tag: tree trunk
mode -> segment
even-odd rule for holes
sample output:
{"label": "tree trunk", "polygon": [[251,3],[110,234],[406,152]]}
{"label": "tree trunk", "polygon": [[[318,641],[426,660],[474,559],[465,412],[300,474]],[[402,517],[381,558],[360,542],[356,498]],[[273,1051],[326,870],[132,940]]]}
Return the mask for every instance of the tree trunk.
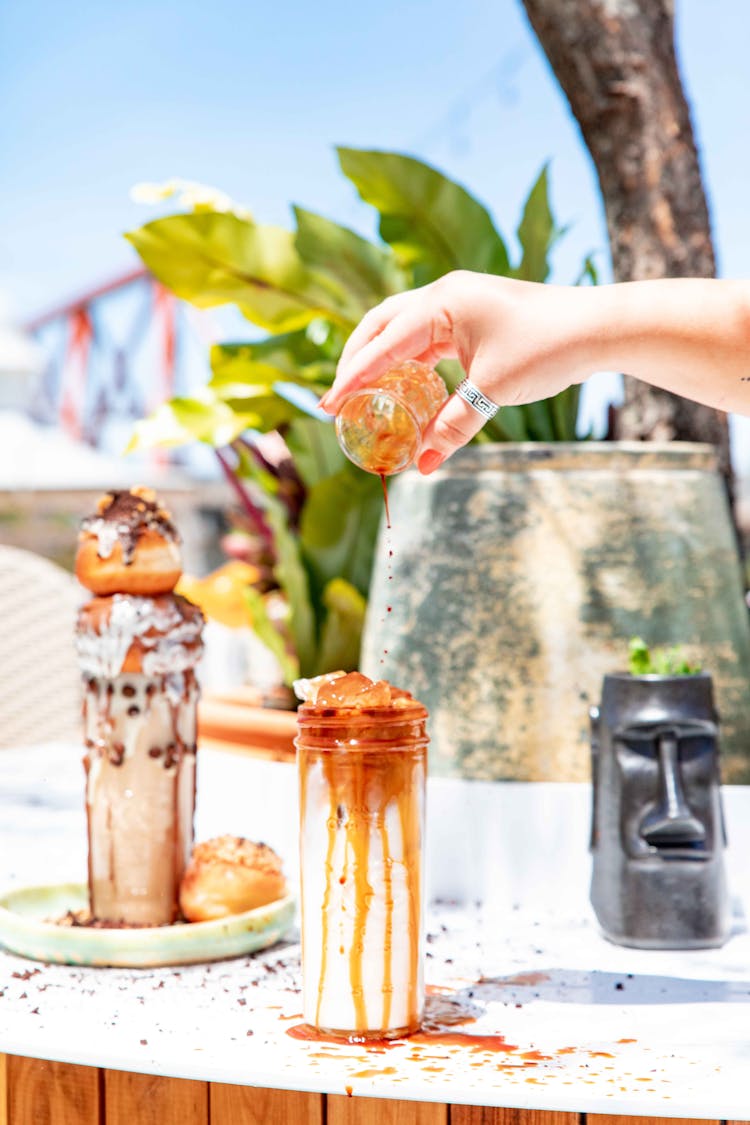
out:
{"label": "tree trunk", "polygon": [[[569,102],[596,167],[605,207],[615,280],[716,275],[709,216],[690,116],[674,51],[673,0],[522,0],[529,19]],[[626,377],[624,405],[616,412],[616,437],[637,440],[681,440],[710,442],[717,447],[723,472],[730,478],[727,415]]]}

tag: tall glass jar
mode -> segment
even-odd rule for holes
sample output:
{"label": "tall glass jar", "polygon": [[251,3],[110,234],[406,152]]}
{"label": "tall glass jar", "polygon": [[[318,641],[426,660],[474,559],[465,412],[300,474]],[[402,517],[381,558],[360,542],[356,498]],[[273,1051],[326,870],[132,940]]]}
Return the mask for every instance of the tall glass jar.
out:
{"label": "tall glass jar", "polygon": [[438,374],[428,366],[417,361],[408,361],[384,373],[375,385],[356,390],[346,398],[336,416],[336,431],[340,446],[347,456],[362,469],[380,475],[388,475],[402,471],[414,462],[419,455],[425,430],[448,397],[446,386]]}
{"label": "tall glass jar", "polygon": [[303,1008],[305,1022],[323,1032],[360,1039],[395,1038],[417,1030],[423,1014],[423,843],[427,737],[425,732],[426,710],[410,698],[389,706],[355,709],[303,705],[298,713],[297,755],[300,787]]}

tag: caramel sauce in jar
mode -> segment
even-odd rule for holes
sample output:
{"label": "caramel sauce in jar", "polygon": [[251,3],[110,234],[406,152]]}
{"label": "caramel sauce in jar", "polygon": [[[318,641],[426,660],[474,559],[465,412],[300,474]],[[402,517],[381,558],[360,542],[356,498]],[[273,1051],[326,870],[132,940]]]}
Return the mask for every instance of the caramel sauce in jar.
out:
{"label": "caramel sauce in jar", "polygon": [[383,477],[404,470],[416,460],[420,453],[425,430],[448,397],[447,388],[438,374],[425,364],[412,360],[393,368],[380,377],[376,385],[356,390],[346,398],[336,416],[336,434],[342,450],[360,468]]}
{"label": "caramel sauce in jar", "polygon": [[297,754],[300,792],[303,1016],[308,1025],[320,1031],[362,1040],[400,1037],[419,1029],[423,1011],[423,846],[427,737],[425,731],[427,711],[402,692],[390,705],[355,707],[305,703],[298,712]]}

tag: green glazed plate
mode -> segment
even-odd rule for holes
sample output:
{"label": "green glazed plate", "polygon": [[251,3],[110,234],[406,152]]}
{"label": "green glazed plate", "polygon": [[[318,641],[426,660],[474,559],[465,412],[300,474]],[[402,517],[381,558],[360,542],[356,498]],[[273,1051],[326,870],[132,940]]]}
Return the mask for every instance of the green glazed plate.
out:
{"label": "green glazed plate", "polygon": [[88,888],[83,883],[21,888],[0,896],[0,945],[13,952],[35,960],[65,964],[101,967],[152,967],[220,960],[254,952],[269,947],[281,939],[290,927],[295,913],[294,896],[288,896],[265,906],[217,920],[132,929],[77,927],[57,924],[53,919],[62,918],[69,912],[88,908]]}

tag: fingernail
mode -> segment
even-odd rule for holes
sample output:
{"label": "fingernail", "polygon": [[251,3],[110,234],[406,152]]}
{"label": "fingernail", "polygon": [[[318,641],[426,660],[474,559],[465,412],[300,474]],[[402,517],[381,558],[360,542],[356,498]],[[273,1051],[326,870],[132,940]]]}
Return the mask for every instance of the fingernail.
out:
{"label": "fingernail", "polygon": [[424,475],[428,475],[437,469],[446,459],[446,455],[434,449],[428,449],[422,452],[418,459],[417,466],[419,472]]}

